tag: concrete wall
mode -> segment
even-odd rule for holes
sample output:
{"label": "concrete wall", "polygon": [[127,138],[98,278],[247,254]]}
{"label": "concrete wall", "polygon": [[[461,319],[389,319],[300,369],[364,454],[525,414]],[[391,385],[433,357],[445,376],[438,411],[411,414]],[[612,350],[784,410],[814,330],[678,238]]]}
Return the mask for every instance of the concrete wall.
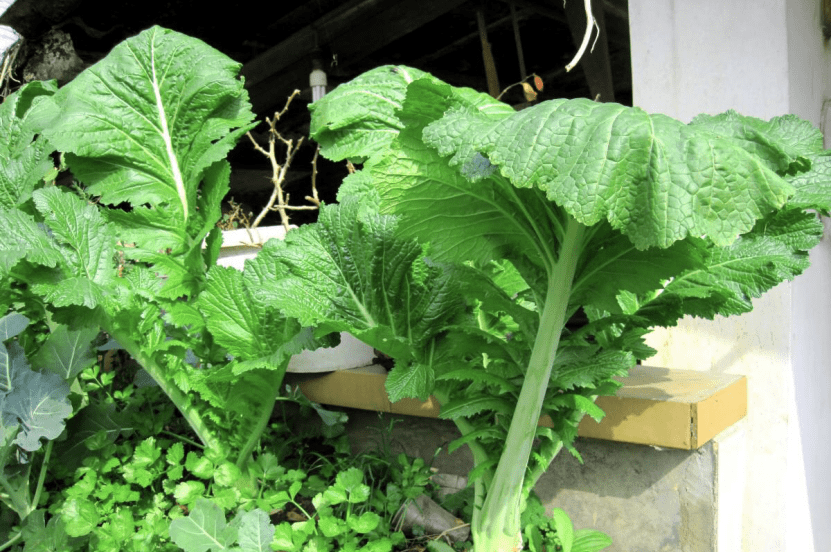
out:
{"label": "concrete wall", "polygon": [[[831,441],[826,436],[831,417],[831,372],[828,365],[831,342],[831,317],[828,309],[831,298],[831,244],[827,238],[812,254],[813,267],[793,283],[782,285],[754,303],[754,312],[738,318],[714,321],[686,320],[677,328],[654,334],[649,342],[660,351],[651,362],[661,366],[748,374],[750,404],[746,435],[746,485],[732,506],[742,511],[742,549],[748,551],[831,550],[831,468]],[[819,0],[703,0],[692,2],[677,0],[630,0],[634,105],[689,121],[697,113],[718,113],[731,107],[745,114],[765,118],[792,112],[820,126],[823,116],[823,100],[829,97],[829,52],[821,33]]]}
{"label": "concrete wall", "polygon": [[[602,531],[612,537],[614,544],[603,552],[714,552],[718,538],[718,476],[720,447],[718,438],[695,451],[676,450],[583,438],[574,443],[585,461],[581,464],[566,451],[560,454],[538,483],[536,491],[546,508],[560,507],[568,513],[577,529],[590,528]],[[397,415],[380,417],[376,412],[349,410],[348,429],[354,452],[370,450],[396,454],[400,452],[423,458],[442,473],[466,475],[472,467],[472,456],[465,446],[450,454],[446,452],[446,445],[460,435],[451,421]],[[391,433],[387,431],[391,419],[397,420]],[[731,474],[730,481],[736,482],[735,474]]]}

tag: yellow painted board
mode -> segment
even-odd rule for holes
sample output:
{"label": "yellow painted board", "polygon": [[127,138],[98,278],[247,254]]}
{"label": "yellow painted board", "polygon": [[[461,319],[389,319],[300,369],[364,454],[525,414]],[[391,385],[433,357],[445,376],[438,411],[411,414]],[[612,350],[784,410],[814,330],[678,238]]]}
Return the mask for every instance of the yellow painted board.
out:
{"label": "yellow painted board", "polygon": [[[630,376],[621,380],[624,384],[615,397],[599,397],[596,403],[606,412],[606,416],[599,424],[587,417],[579,424],[579,435],[588,437],[673,448],[692,449],[700,447],[719,433],[745,416],[747,411],[747,384],[744,376],[637,366],[630,371]],[[382,368],[375,366],[334,372],[321,376],[294,378],[309,399],[323,404],[426,417],[438,417],[439,405],[432,396],[426,403],[410,398],[390,404],[385,389],[386,373]],[[547,419],[543,417],[540,424],[546,425]],[[291,383],[292,377],[287,374],[287,381]]]}

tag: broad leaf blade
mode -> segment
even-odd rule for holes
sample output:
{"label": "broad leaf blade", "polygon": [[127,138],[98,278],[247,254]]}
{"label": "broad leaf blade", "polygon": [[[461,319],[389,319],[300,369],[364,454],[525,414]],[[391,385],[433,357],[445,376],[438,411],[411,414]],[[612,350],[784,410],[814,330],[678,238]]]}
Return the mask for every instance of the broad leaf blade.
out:
{"label": "broad leaf blade", "polygon": [[36,367],[47,370],[56,374],[67,381],[73,380],[78,373],[95,362],[96,357],[91,350],[90,343],[98,334],[98,329],[93,327],[71,331],[65,325],[60,325],[50,333],[42,347],[31,360]]}
{"label": "broad leaf blade", "polygon": [[270,523],[270,519],[267,513],[260,509],[256,509],[242,514],[239,524],[239,545],[242,552],[267,552],[271,550],[270,545],[274,537],[275,531],[274,526]]}
{"label": "broad leaf blade", "polygon": [[68,399],[69,391],[69,384],[55,374],[34,372],[28,369],[21,369],[14,376],[12,392],[6,396],[3,415],[4,420],[19,420],[23,430],[18,434],[16,442],[23,450],[34,451],[40,449],[40,437],[52,440],[57,438],[64,429],[64,421],[72,412],[72,407]]}
{"label": "broad leaf blade", "polygon": [[236,539],[236,532],[227,526],[225,517],[220,507],[209,500],[200,497],[187,517],[171,521],[169,532],[172,540],[187,552],[216,552],[227,550]]}
{"label": "broad leaf blade", "polygon": [[121,43],[102,61],[83,72],[53,97],[61,115],[44,133],[58,148],[72,154],[66,159],[74,174],[90,186],[88,191],[109,205],[127,201],[137,207],[146,204],[165,204],[178,211],[184,221],[195,211],[197,187],[205,169],[225,155],[253,118],[241,80],[236,78],[240,65],[197,39],[158,27],[153,27]]}
{"label": "broad leaf blade", "polygon": [[0,342],[5,341],[20,334],[28,325],[31,321],[25,316],[16,312],[12,312],[0,318]]}
{"label": "broad leaf blade", "polygon": [[41,283],[38,290],[57,306],[80,305],[92,308],[102,303],[112,289],[116,276],[116,269],[114,261],[115,247],[115,238],[96,207],[72,194],[53,187],[35,191],[34,196],[35,205],[44,217],[63,253],[66,278],[56,282]]}
{"label": "broad leaf blade", "polygon": [[286,363],[292,354],[298,353],[305,347],[313,348],[314,343],[309,334],[302,332],[298,323],[281,315],[277,307],[260,303],[252,298],[245,285],[243,273],[229,267],[215,266],[209,271],[207,288],[199,297],[197,304],[204,316],[206,324],[218,344],[227,349],[236,359],[250,362],[235,373],[261,367],[278,367]]}
{"label": "broad leaf blade", "polygon": [[361,207],[357,202],[350,201],[344,204],[322,208],[318,224],[290,232],[285,241],[269,241],[256,259],[248,264],[246,284],[257,297],[276,306],[305,325],[321,325],[328,331],[348,331],[356,337],[396,358],[409,358],[411,349],[422,349],[461,305],[450,274],[442,267],[429,264],[422,256],[422,248],[414,241],[397,238],[395,219],[378,215],[362,219],[359,215]]}
{"label": "broad leaf blade", "polygon": [[673,325],[684,313],[710,319],[717,314],[726,316],[751,311],[751,301],[781,282],[792,279],[803,272],[809,265],[808,252],[822,237],[822,224],[814,214],[797,209],[788,209],[771,215],[760,221],[752,231],[744,235],[729,247],[708,247],[703,249],[703,267],[690,270],[676,276],[657,297],[641,307],[637,314],[647,317],[655,324],[664,326]]}
{"label": "broad leaf blade", "polygon": [[407,84],[416,78],[424,76],[424,72],[412,68],[385,66],[368,72],[350,82],[341,85],[327,95],[327,102],[315,102],[309,105],[312,116],[310,136],[321,145],[321,153],[333,160],[368,157],[383,150],[403,126],[396,115],[404,100]]}
{"label": "broad leaf blade", "polygon": [[461,107],[450,111],[447,116],[425,128],[425,142],[443,152],[456,152],[450,163],[461,167],[472,160],[471,148],[483,154],[517,187],[537,187],[546,192],[548,199],[564,207],[578,221],[590,227],[604,219],[625,233],[639,249],[655,245],[663,248],[684,237],[705,235],[720,246],[731,243],[738,234],[749,231],[757,220],[775,208],[781,207],[794,190],[764,161],[748,152],[746,147],[701,128],[686,125],[662,115],[649,115],[639,109],[581,99],[548,101],[486,126]]}

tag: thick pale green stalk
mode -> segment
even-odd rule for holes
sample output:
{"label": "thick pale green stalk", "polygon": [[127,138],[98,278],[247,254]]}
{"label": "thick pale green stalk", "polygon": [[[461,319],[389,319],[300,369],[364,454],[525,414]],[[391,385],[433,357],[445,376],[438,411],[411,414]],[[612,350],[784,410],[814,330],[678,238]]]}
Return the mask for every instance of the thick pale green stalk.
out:
{"label": "thick pale green stalk", "polygon": [[523,482],[561,333],[566,323],[566,316],[572,283],[583,242],[584,226],[569,216],[557,262],[549,276],[547,293],[541,316],[539,329],[517,404],[508,433],[503,453],[488,491],[481,514],[472,527],[475,552],[515,552],[522,549],[520,514]]}
{"label": "thick pale green stalk", "polygon": [[[255,423],[248,429],[248,437],[238,456],[236,463],[237,467],[244,468],[251,454],[258,443],[270,420],[271,415],[278,396],[283,379],[282,375],[279,377],[275,377],[273,381],[273,385],[269,395],[275,399],[267,406],[260,407],[260,412],[257,414]],[[285,372],[274,372],[275,376]]]}
{"label": "thick pale green stalk", "polygon": [[207,427],[205,421],[196,408],[193,407],[188,397],[171,381],[166,378],[162,367],[158,366],[153,359],[144,353],[139,346],[127,335],[112,328],[113,324],[109,324],[110,328],[105,328],[108,332],[147,372],[160,387],[180,412],[206,448],[219,452],[224,450],[222,443],[214,432]]}

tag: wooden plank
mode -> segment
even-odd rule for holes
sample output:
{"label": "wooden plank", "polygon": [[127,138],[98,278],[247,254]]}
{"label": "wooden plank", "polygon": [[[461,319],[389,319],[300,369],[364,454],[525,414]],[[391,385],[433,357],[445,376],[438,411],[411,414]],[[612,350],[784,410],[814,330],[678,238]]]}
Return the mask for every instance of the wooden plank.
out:
{"label": "wooden plank", "polygon": [[[696,449],[745,416],[747,411],[747,382],[744,376],[638,366],[633,369],[616,396],[598,398],[597,403],[607,414],[600,424],[587,417],[579,424],[579,435],[586,437],[680,449]],[[438,417],[439,405],[433,398],[425,402],[409,399],[390,404],[384,387],[386,374],[383,368],[372,366],[353,370],[334,372],[318,377],[287,375],[287,382],[299,383],[303,392],[311,401],[339,406],[426,417]],[[543,426],[551,422],[544,417],[540,421]]]}

